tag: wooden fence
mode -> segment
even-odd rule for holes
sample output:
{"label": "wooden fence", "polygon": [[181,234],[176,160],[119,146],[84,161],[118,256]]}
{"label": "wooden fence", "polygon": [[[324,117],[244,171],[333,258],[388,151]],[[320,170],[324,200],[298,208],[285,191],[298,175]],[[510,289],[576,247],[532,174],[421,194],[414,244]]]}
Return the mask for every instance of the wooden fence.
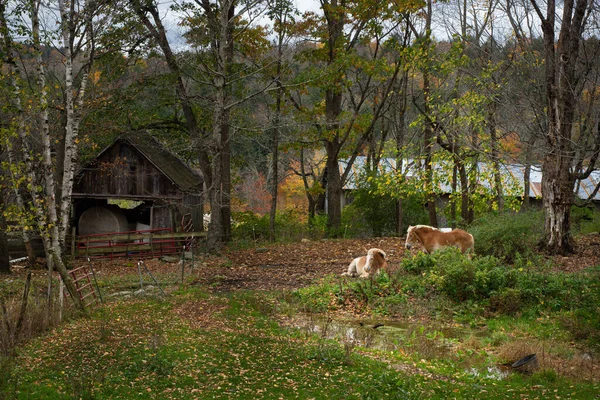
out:
{"label": "wooden fence", "polygon": [[198,247],[198,240],[206,237],[206,232],[174,232],[170,229],[158,229],[78,236],[73,236],[72,245],[72,253],[74,257],[103,258],[114,258],[129,257],[138,259],[143,258],[156,258],[164,255],[177,254],[189,250],[193,247]]}

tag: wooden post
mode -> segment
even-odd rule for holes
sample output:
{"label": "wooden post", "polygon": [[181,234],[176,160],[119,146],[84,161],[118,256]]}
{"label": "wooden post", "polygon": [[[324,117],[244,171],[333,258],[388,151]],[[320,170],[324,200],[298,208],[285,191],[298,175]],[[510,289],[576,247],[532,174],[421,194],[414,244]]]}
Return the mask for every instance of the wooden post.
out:
{"label": "wooden post", "polygon": [[73,259],[76,257],[76,229],[74,226],[72,229],[71,252],[71,255]]}
{"label": "wooden post", "polygon": [[60,279],[59,290],[59,323],[62,322],[62,314],[64,303],[64,283],[62,279]]}
{"label": "wooden post", "polygon": [[16,323],[15,329],[13,333],[13,338],[16,340],[22,328],[25,315],[27,307],[30,287],[32,273],[30,271],[27,276],[21,304],[17,322]]}

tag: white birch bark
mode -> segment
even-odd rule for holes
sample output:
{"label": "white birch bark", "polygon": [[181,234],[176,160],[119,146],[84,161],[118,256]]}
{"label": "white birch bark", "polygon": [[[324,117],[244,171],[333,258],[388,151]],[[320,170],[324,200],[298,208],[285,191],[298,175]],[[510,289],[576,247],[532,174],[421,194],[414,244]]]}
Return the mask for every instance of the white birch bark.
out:
{"label": "white birch bark", "polygon": [[[35,208],[39,212],[46,212],[39,218],[47,224],[43,229],[47,232],[41,236],[45,238],[45,246],[50,276],[52,273],[52,267],[55,265],[72,298],[80,309],[85,310],[62,259],[63,255],[59,238],[58,219],[56,204],[56,183],[54,177],[54,171],[52,159],[47,97],[46,78],[40,43],[39,20],[39,1],[33,1],[32,6],[32,21],[34,45],[36,56],[36,77],[39,94],[39,118],[42,146],[42,158],[45,194],[45,208],[39,199]],[[51,291],[51,284],[49,284],[49,291]]]}
{"label": "white birch bark", "polygon": [[[60,215],[58,238],[61,248],[64,248],[70,220],[71,199],[78,146],[77,141],[84,97],[86,92],[91,62],[91,18],[85,17],[87,45],[83,57],[84,69],[80,86],[75,97],[73,60],[72,37],[72,31],[68,28],[71,24],[72,10],[67,10],[65,0],[59,0],[59,10],[61,17],[61,29],[63,45],[63,53],[65,60],[65,102],[66,118],[64,147],[65,145],[63,172],[63,178],[61,183]],[[84,5],[84,10],[87,10],[87,1]]]}

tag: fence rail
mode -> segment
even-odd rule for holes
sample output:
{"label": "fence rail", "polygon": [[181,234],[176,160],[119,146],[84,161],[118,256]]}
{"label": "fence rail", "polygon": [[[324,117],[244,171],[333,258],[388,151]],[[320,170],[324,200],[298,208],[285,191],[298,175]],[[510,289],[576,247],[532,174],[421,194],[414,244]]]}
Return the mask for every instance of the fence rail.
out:
{"label": "fence rail", "polygon": [[174,232],[170,229],[157,229],[87,235],[83,236],[74,236],[72,247],[74,257],[103,258],[118,258],[122,257],[143,258],[154,258],[189,250],[194,238],[202,238],[206,236],[206,232]]}

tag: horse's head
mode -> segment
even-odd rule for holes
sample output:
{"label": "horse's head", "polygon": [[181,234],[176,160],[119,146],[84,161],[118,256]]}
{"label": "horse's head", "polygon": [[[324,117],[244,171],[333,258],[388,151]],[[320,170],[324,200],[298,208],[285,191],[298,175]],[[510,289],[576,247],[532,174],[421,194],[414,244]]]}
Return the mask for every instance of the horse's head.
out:
{"label": "horse's head", "polygon": [[405,248],[409,250],[414,246],[417,245],[421,245],[420,240],[419,238],[414,231],[417,226],[409,226],[407,232],[407,234],[405,244]]}
{"label": "horse's head", "polygon": [[385,268],[387,263],[386,260],[386,254],[383,250],[376,248],[370,248],[367,253],[367,257],[364,270],[370,273],[372,268],[376,273],[378,269]]}

